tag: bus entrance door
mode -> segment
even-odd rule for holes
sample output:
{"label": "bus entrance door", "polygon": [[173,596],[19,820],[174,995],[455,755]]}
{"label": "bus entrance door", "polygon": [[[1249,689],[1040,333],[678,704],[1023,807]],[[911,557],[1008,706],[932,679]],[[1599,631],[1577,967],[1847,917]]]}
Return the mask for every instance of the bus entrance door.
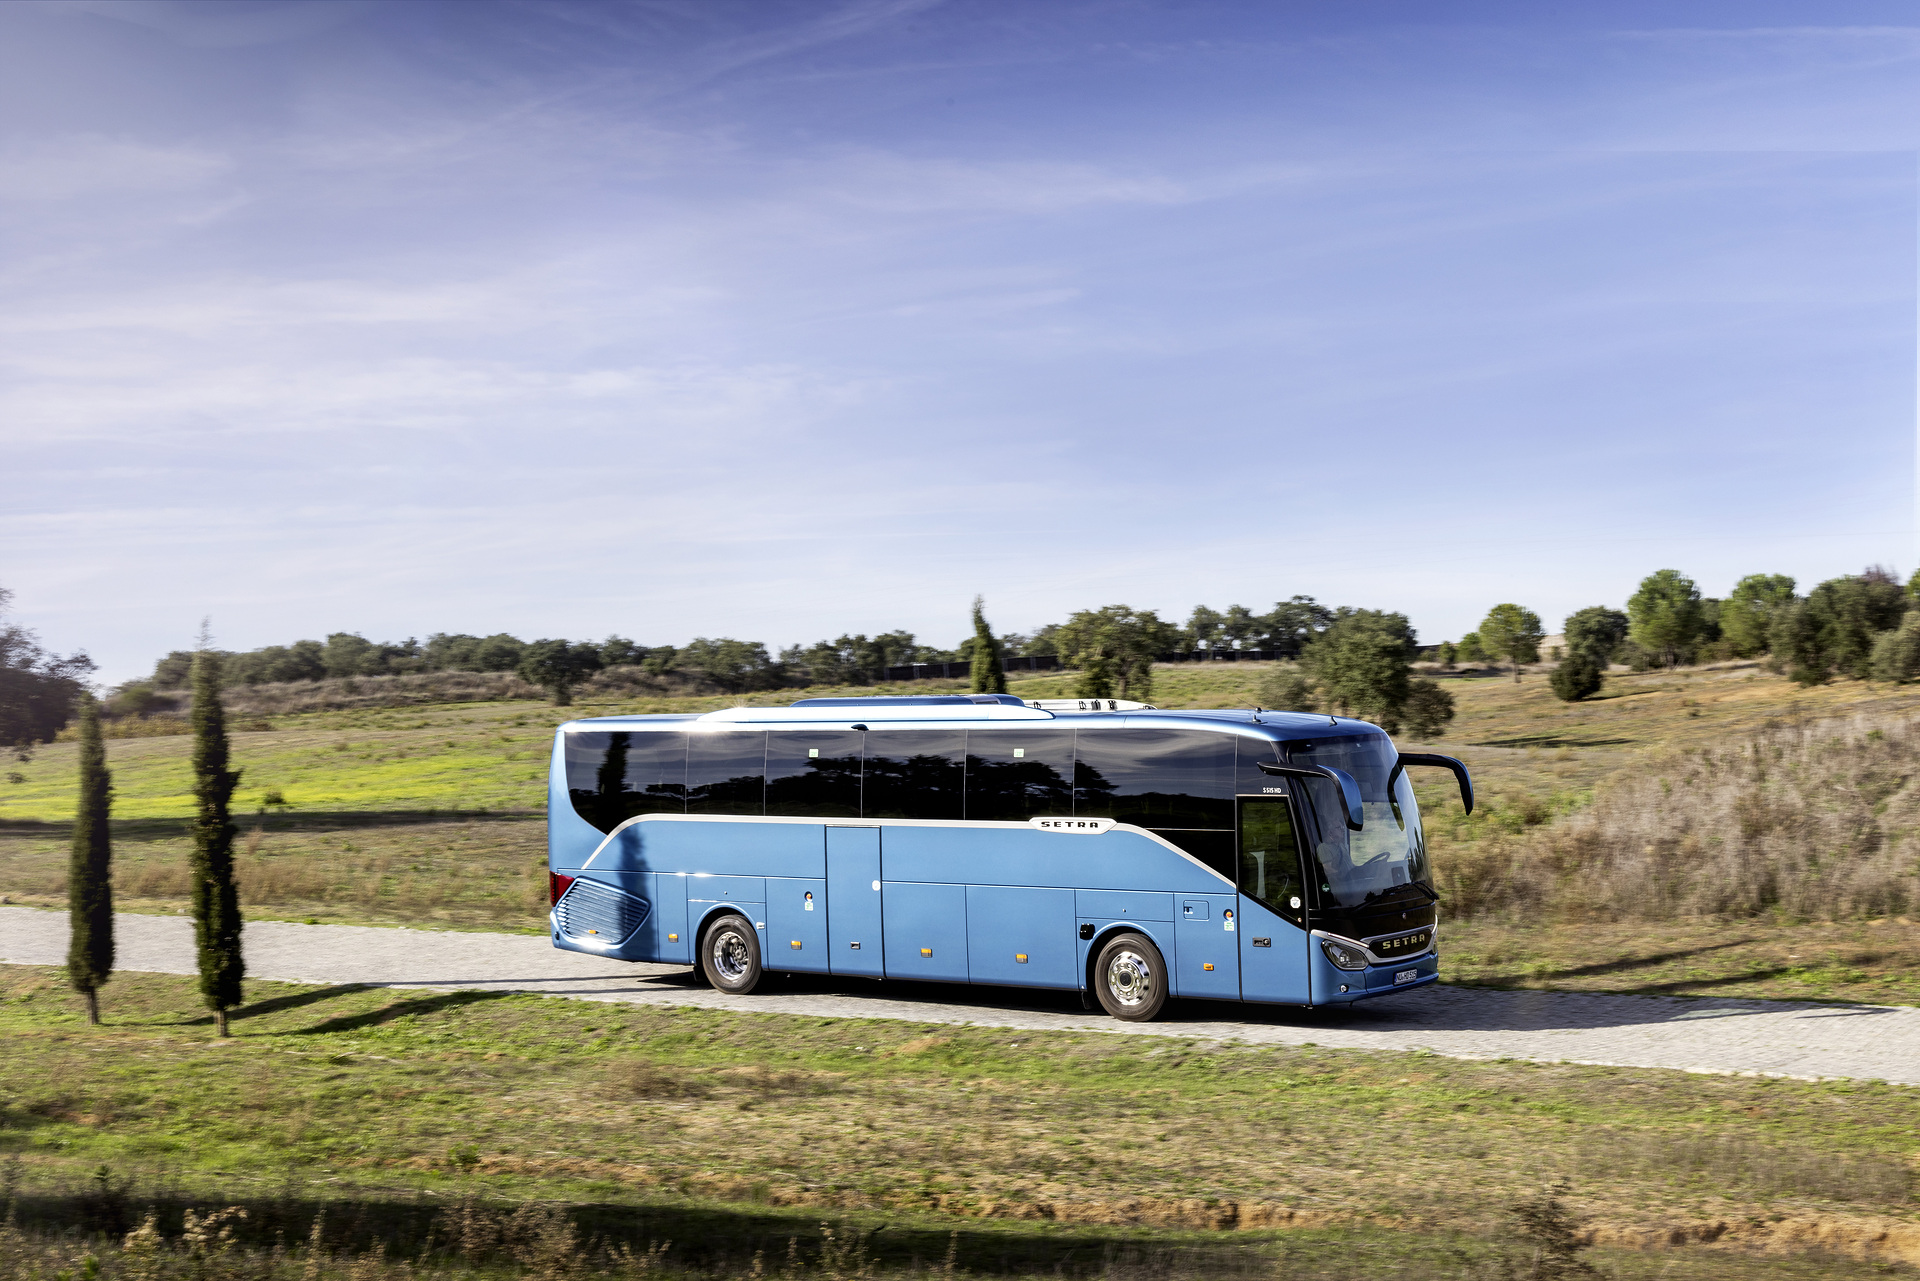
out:
{"label": "bus entrance door", "polygon": [[880,847],[880,828],[828,826],[826,831],[827,881],[827,913],[831,973],[881,978],[884,973]]}
{"label": "bus entrance door", "polygon": [[1240,798],[1239,803],[1239,942],[1241,993],[1243,1000],[1310,1005],[1308,934],[1305,929],[1304,888],[1292,809],[1287,797]]}

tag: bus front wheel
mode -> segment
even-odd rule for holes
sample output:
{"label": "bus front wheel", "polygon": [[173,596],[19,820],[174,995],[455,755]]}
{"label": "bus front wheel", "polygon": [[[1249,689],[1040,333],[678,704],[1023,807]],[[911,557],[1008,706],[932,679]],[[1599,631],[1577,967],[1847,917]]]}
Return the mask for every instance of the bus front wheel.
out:
{"label": "bus front wheel", "polygon": [[743,917],[729,915],[720,919],[707,930],[700,952],[702,968],[709,982],[718,990],[734,994],[747,994],[754,990],[763,974],[757,933]]}
{"label": "bus front wheel", "polygon": [[1113,937],[1100,951],[1093,971],[1095,993],[1104,1009],[1112,1016],[1127,1021],[1149,1021],[1159,1014],[1167,999],[1168,985],[1164,962],[1156,947],[1144,935],[1123,933]]}

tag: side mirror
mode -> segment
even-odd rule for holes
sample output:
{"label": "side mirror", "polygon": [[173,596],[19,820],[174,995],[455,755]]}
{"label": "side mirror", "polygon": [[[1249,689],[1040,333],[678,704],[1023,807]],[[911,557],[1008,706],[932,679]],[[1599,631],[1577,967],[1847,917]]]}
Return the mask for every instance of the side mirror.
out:
{"label": "side mirror", "polygon": [[1469,772],[1463,761],[1443,755],[1420,753],[1401,753],[1393,770],[1396,775],[1407,765],[1428,766],[1449,769],[1456,777],[1466,813],[1471,814],[1474,807],[1474,792]]}
{"label": "side mirror", "polygon": [[1324,778],[1335,782],[1341,792],[1346,810],[1345,819],[1347,827],[1353,831],[1363,830],[1363,812],[1360,792],[1356,782],[1347,772],[1332,767],[1296,766],[1260,761],[1257,766],[1268,775]]}

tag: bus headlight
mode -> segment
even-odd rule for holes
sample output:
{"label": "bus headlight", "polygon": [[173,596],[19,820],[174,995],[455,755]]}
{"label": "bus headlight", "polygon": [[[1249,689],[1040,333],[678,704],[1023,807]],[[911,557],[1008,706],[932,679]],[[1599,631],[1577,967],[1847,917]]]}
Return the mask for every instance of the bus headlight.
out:
{"label": "bus headlight", "polygon": [[1367,963],[1363,953],[1351,946],[1331,939],[1322,938],[1321,943],[1322,951],[1329,961],[1339,969],[1353,971],[1364,969]]}

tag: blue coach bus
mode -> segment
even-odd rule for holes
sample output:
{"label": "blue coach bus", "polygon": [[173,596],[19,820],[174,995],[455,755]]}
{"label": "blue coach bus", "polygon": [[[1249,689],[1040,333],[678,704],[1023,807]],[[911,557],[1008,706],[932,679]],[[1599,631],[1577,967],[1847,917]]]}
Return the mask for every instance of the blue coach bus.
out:
{"label": "blue coach bus", "polygon": [[1436,906],[1408,765],[1452,769],[1470,811],[1473,792],[1465,766],[1449,757],[1400,753],[1383,731],[1362,721],[1275,711],[1165,711],[1115,700],[1026,702],[1008,695],[804,699],[786,707],[578,720],[559,727],[551,763],[549,804],[551,931],[554,946],[616,959],[697,966],[718,990],[748,994],[772,971],[1080,990],[1121,1020],[1153,1019],[1170,996],[1311,1005],[1341,1004],[1436,981]]}

